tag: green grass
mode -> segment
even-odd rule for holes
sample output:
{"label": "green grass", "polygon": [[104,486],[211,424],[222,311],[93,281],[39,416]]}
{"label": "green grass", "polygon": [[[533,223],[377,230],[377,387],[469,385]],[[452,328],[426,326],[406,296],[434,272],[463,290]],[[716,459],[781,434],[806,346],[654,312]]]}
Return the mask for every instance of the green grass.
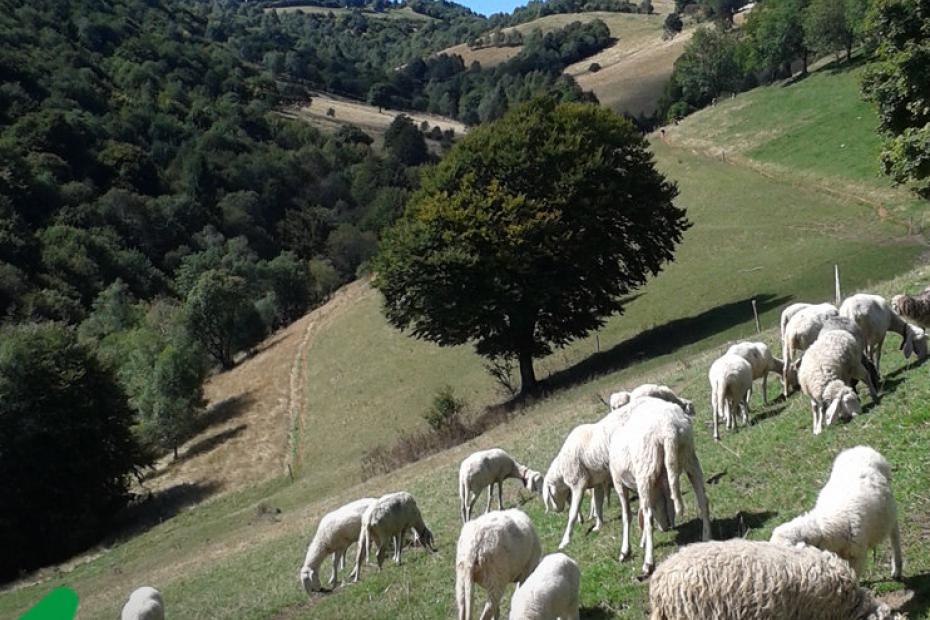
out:
{"label": "green grass", "polygon": [[[667,382],[697,403],[697,449],[707,478],[721,476],[708,487],[715,537],[740,534],[763,540],[777,524],[810,507],[838,450],[865,442],[881,450],[893,465],[909,586],[917,591],[911,618],[929,618],[930,597],[930,494],[927,490],[930,435],[930,379],[925,366],[901,370],[896,336],[888,339],[884,370],[889,374],[881,404],[862,417],[812,437],[808,404],[799,396],[767,409],[753,428],[725,436],[722,445],[709,441],[706,369],[726,341],[753,335],[749,297],[759,298],[764,327],[776,326],[778,309],[792,299],[819,300],[832,297],[832,264],[840,263],[845,292],[864,287],[884,294],[921,288],[930,276],[930,269],[912,271],[892,282],[879,283],[907,270],[924,246],[858,200],[823,192],[819,184],[729,163],[698,150],[654,144],[660,167],[680,184],[680,200],[694,222],[673,264],[600,331],[601,355],[594,355],[593,336],[537,364],[542,377],[572,368],[573,374],[600,373],[590,381],[559,391],[474,441],[361,484],[358,460],[364,449],[425,425],[421,416],[437,387],[449,382],[477,408],[501,398],[468,347],[446,350],[408,339],[383,323],[374,292],[362,293],[346,312],[333,316],[309,349],[308,403],[298,480],[277,479],[182,511],[141,534],[113,544],[69,572],[46,572],[38,585],[0,594],[0,618],[13,617],[57,585],[73,586],[81,597],[80,618],[114,618],[127,593],[142,584],[155,585],[163,592],[171,618],[432,618],[453,616],[454,547],[459,528],[455,484],[458,462],[474,449],[502,446],[535,469],[544,470],[571,426],[603,415],[597,394],[647,381]],[[381,573],[367,568],[362,582],[308,601],[296,579],[307,541],[322,513],[351,499],[402,489],[415,494],[440,546],[437,556],[409,550],[400,568],[389,563]],[[605,531],[588,536],[578,531],[568,551],[582,566],[582,602],[586,618],[643,618],[647,586],[633,580],[643,558],[637,549],[632,562],[618,565],[619,526],[615,501]],[[540,503],[509,483],[504,496],[509,506],[523,499],[548,551],[556,549],[565,515],[543,515]],[[657,560],[674,552],[676,542],[695,541],[698,531],[691,491],[685,482],[687,514],[681,529],[657,535]],[[742,96],[686,121],[677,130],[699,134],[697,123],[740,123]],[[871,566],[865,579],[876,592],[901,588],[886,579],[888,550],[882,547],[879,566]],[[752,133],[745,129],[718,138],[724,146]],[[789,88],[824,88],[816,75]],[[282,509],[277,517],[261,516],[260,503]],[[758,132],[777,130],[778,123],[755,121]],[[774,347],[776,335],[770,328],[762,337]],[[846,73],[821,78],[846,81]],[[753,149],[767,141],[755,138]]]}
{"label": "green grass", "polygon": [[841,195],[858,198],[875,208],[882,207],[902,221],[913,219],[921,228],[927,225],[926,204],[904,190],[892,188],[891,181],[880,172],[878,157],[881,149],[881,139],[877,132],[878,121],[875,109],[859,95],[859,83],[866,66],[854,60],[853,66],[831,65],[793,83],[779,83],[759,88],[699,112],[679,127],[669,129],[669,135],[675,143],[686,146],[709,147],[718,152],[723,151],[729,156],[740,155],[760,165],[768,172],[779,174],[789,182],[812,182]]}

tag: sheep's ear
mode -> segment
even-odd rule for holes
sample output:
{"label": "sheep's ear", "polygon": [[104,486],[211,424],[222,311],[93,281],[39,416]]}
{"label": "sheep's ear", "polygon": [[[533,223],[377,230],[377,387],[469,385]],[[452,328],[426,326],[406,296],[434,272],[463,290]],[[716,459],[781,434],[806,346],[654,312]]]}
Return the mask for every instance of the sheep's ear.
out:
{"label": "sheep's ear", "polygon": [[825,421],[828,426],[832,424],[835,417],[839,409],[841,399],[838,398],[833,400],[827,408],[825,414]]}

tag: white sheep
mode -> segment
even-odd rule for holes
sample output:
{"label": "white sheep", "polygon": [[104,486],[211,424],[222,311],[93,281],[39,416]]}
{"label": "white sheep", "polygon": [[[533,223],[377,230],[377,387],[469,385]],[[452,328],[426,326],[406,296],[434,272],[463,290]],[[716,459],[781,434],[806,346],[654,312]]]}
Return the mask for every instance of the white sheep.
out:
{"label": "white sheep", "polygon": [[541,551],[539,539],[529,517],[520,510],[510,509],[485,514],[463,525],[458,540],[456,554],[456,575],[455,592],[459,620],[470,620],[472,616],[472,592],[474,583],[481,586],[487,591],[487,600],[480,618],[484,620],[498,617],[500,601],[508,584],[513,583],[522,584],[539,564]]}
{"label": "white sheep", "polygon": [[670,388],[666,385],[658,384],[642,384],[630,392],[631,400],[646,397],[653,397],[673,403],[681,407],[688,416],[695,416],[695,410],[692,401],[680,397]]}
{"label": "white sheep", "polygon": [[488,489],[487,507],[485,512],[489,513],[495,484],[497,485],[499,509],[503,509],[502,494],[502,484],[505,479],[514,478],[521,480],[526,489],[537,493],[541,492],[543,475],[524,466],[503,450],[495,448],[474,453],[462,461],[459,472],[459,483],[460,516],[463,522],[468,521],[477,498],[484,489]]}
{"label": "white sheep", "polygon": [[609,468],[616,492],[620,496],[623,534],[619,559],[623,561],[630,556],[630,514],[628,489],[636,489],[639,499],[645,551],[643,574],[648,576],[654,565],[652,528],[654,519],[661,528],[667,527],[673,519],[665,513],[665,497],[670,493],[674,506],[675,515],[682,516],[684,509],[679,483],[680,474],[686,473],[692,486],[702,521],[702,540],[710,540],[710,521],[702,470],[695,452],[691,420],[679,406],[660,399],[642,398],[631,403],[627,420],[612,431],[609,444]]}
{"label": "white sheep", "polygon": [[[774,357],[765,343],[759,342],[739,342],[729,347],[726,353],[728,355],[736,355],[746,360],[751,365],[753,381],[762,378],[762,388],[763,404],[768,405],[767,390],[767,378],[769,373],[774,373],[781,377],[784,367],[783,360]],[[751,397],[751,388],[747,400]]]}
{"label": "white sheep", "polygon": [[656,384],[649,384],[641,385],[631,391],[620,391],[612,393],[609,400],[609,407],[612,412],[628,404],[634,399],[648,396],[665,400],[677,404],[683,408],[688,415],[694,415],[694,407],[691,401],[680,397],[666,385]]}
{"label": "white sheep", "polygon": [[853,379],[861,380],[867,384],[872,401],[877,401],[877,392],[869,374],[862,363],[862,351],[854,336],[845,331],[833,330],[824,333],[813,343],[802,358],[798,374],[798,378],[802,392],[810,398],[813,424],[813,434],[822,433],[824,422],[829,426],[837,416],[847,418],[857,415],[861,410],[860,402],[855,390],[847,384]]}
{"label": "white sheep", "polygon": [[708,373],[708,377],[711,389],[711,402],[713,425],[713,435],[715,440],[720,441],[719,429],[718,425],[721,418],[725,420],[728,429],[735,428],[737,413],[742,412],[744,421],[748,426],[748,399],[753,379],[752,365],[742,357],[734,354],[726,354],[713,362]]}
{"label": "white sheep", "polygon": [[585,490],[592,487],[594,495],[594,513],[595,523],[593,531],[598,531],[602,525],[602,509],[605,492],[610,481],[608,450],[609,437],[613,428],[622,421],[627,407],[625,406],[593,424],[581,424],[570,431],[559,452],[551,463],[543,481],[543,499],[547,513],[551,507],[559,513],[563,510],[566,499],[571,498],[568,520],[559,548],[563,548],[569,544],[573,525],[581,516],[579,511]]}
{"label": "white sheep", "polygon": [[868,551],[890,537],[892,549],[892,578],[901,579],[902,557],[895,499],[891,486],[891,470],[887,461],[871,447],[858,446],[843,451],[835,459],[830,477],[818,496],[814,509],[774,529],[771,538],[772,542],[790,545],[803,543],[836,553],[840,557],[848,561],[856,575],[862,574]]}
{"label": "white sheep", "polygon": [[783,342],[784,340],[786,328],[788,323],[793,316],[804,309],[813,306],[814,304],[800,302],[791,304],[782,311],[780,318],[780,336]]}
{"label": "white sheep", "polygon": [[808,546],[793,548],[766,542],[735,539],[687,545],[660,564],[650,579],[649,596],[652,620],[675,620],[705,618],[719,620],[781,620],[785,619],[848,620],[887,620],[894,617],[888,606],[875,600],[867,590],[859,587],[856,576],[847,564],[834,554]]}
{"label": "white sheep", "polygon": [[130,595],[129,599],[122,609],[121,614],[121,620],[164,620],[164,605],[162,597],[159,591],[153,587],[145,586],[136,589]]}
{"label": "white sheep", "polygon": [[565,554],[558,552],[545,556],[527,579],[515,592],[511,600],[509,616],[510,620],[579,620],[579,603],[580,571],[576,562]]}
{"label": "white sheep", "polygon": [[363,559],[367,557],[369,545],[376,544],[376,555],[377,566],[381,568],[387,549],[388,542],[393,540],[394,548],[393,558],[396,564],[400,564],[405,532],[412,529],[425,549],[434,552],[432,532],[426,526],[413,496],[406,492],[397,492],[382,496],[372,503],[363,514],[357,546],[356,563],[350,578],[357,583],[361,575],[361,566]]}
{"label": "white sheep", "polygon": [[344,566],[346,550],[359,539],[363,513],[377,500],[373,498],[364,498],[345,505],[323,516],[319,523],[315,534],[308,547],[304,562],[299,574],[299,578],[308,594],[321,590],[319,568],[327,556],[332,555],[333,566],[329,586],[336,584],[339,567]]}
{"label": "white sheep", "polygon": [[836,307],[828,303],[823,304],[810,305],[799,310],[787,321],[782,336],[783,370],[782,374],[783,394],[787,397],[790,383],[789,378],[790,367],[793,363],[795,354],[807,350],[817,338],[826,320],[839,314]]}
{"label": "white sheep", "polygon": [[627,391],[619,391],[611,394],[608,402],[610,411],[614,411],[622,407],[629,403],[631,399],[631,393]]}
{"label": "white sheep", "polygon": [[927,336],[922,328],[912,325],[903,320],[881,296],[866,294],[857,294],[845,299],[840,308],[840,314],[856,323],[861,328],[865,346],[865,354],[875,366],[876,371],[880,373],[880,364],[883,342],[888,331],[892,331],[902,336],[901,348],[906,359],[915,353],[920,360],[927,356]]}

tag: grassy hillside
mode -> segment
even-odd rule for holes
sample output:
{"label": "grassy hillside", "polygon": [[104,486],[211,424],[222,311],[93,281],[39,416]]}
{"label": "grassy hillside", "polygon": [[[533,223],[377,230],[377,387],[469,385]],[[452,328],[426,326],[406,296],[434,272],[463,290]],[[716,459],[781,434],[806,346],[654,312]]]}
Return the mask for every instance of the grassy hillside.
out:
{"label": "grassy hillside", "polygon": [[[361,10],[359,11],[367,17],[390,19],[407,19],[426,22],[437,21],[436,19],[430,16],[415,12],[410,7],[401,7],[379,12],[371,10]],[[266,8],[264,12],[289,13],[305,13],[309,14],[316,13],[326,15],[331,13],[336,16],[350,14],[356,11],[354,9],[325,7],[307,4],[309,5],[299,5],[275,8]]]}
{"label": "grassy hillside", "polygon": [[[912,618],[928,618],[930,605],[930,500],[926,491],[930,429],[930,383],[925,366],[903,368],[896,337],[888,338],[882,403],[854,421],[811,436],[809,407],[799,395],[761,411],[757,396],[753,403],[755,427],[710,442],[706,369],[728,340],[752,336],[750,297],[758,299],[764,327],[776,326],[778,310],[791,300],[824,300],[832,296],[832,264],[840,263],[845,292],[861,287],[886,294],[927,284],[930,268],[917,269],[889,283],[877,284],[907,270],[926,246],[903,225],[852,195],[833,191],[848,181],[886,193],[879,178],[839,177],[830,163],[811,156],[804,172],[763,158],[778,136],[796,135],[785,151],[837,139],[833,124],[806,125],[811,136],[780,130],[779,123],[798,117],[796,101],[818,99],[806,89],[837,92],[855,76],[825,72],[779,90],[755,91],[692,117],[653,143],[660,167],[680,183],[680,200],[694,222],[673,264],[600,331],[600,355],[592,337],[539,362],[540,374],[566,383],[597,372],[596,378],[559,391],[470,443],[359,485],[359,459],[364,449],[424,424],[420,417],[437,387],[449,382],[477,408],[501,398],[468,348],[447,350],[410,340],[389,329],[378,315],[378,296],[361,286],[310,343],[297,479],[277,478],[192,508],[82,560],[71,572],[46,571],[40,584],[0,594],[0,617],[12,617],[55,585],[70,584],[81,596],[80,618],[113,618],[129,591],[144,583],[160,587],[172,618],[430,618],[455,616],[452,594],[454,548],[459,526],[454,482],[459,460],[475,449],[500,445],[537,469],[545,469],[570,426],[602,416],[596,394],[646,381],[667,382],[697,403],[698,452],[707,479],[714,535],[764,539],[775,525],[810,507],[836,453],[844,447],[869,442],[893,463],[905,553],[906,588],[887,581],[887,547],[864,578],[875,591],[894,591],[892,602],[905,604]],[[306,543],[322,513],[350,499],[402,489],[414,492],[441,548],[435,557],[409,550],[402,566],[366,571],[362,583],[308,600],[296,580]],[[579,530],[568,551],[581,563],[583,618],[642,618],[646,586],[633,580],[643,557],[637,548],[632,562],[618,565],[619,528],[615,501],[605,531],[587,536]],[[522,504],[532,517],[548,552],[556,547],[565,515],[544,515],[539,501],[507,484],[505,502]],[[685,482],[687,515],[680,529],[657,535],[657,560],[699,535],[691,490]],[[843,138],[871,158],[866,122],[843,126]],[[766,97],[789,97],[764,121],[744,117]],[[727,152],[725,158],[702,133],[720,125],[744,128],[714,137]],[[821,98],[822,114],[844,114],[845,97]],[[732,145],[749,141],[753,147],[737,153]],[[762,338],[776,346],[774,329]]]}

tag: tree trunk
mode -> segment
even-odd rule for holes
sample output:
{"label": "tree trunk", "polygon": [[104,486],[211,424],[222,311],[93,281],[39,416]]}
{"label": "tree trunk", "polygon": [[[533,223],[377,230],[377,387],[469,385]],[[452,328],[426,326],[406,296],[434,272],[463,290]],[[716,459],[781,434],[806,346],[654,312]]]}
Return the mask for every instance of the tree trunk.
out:
{"label": "tree trunk", "polygon": [[808,71],[808,51],[805,49],[802,53],[802,69],[801,74],[802,76],[807,75]]}
{"label": "tree trunk", "polygon": [[536,391],[538,385],[533,364],[533,359],[532,354],[528,351],[521,351],[518,355],[521,383],[521,395],[531,394]]}
{"label": "tree trunk", "polygon": [[173,448],[173,459],[176,461],[178,458],[178,448],[176,444]]}

